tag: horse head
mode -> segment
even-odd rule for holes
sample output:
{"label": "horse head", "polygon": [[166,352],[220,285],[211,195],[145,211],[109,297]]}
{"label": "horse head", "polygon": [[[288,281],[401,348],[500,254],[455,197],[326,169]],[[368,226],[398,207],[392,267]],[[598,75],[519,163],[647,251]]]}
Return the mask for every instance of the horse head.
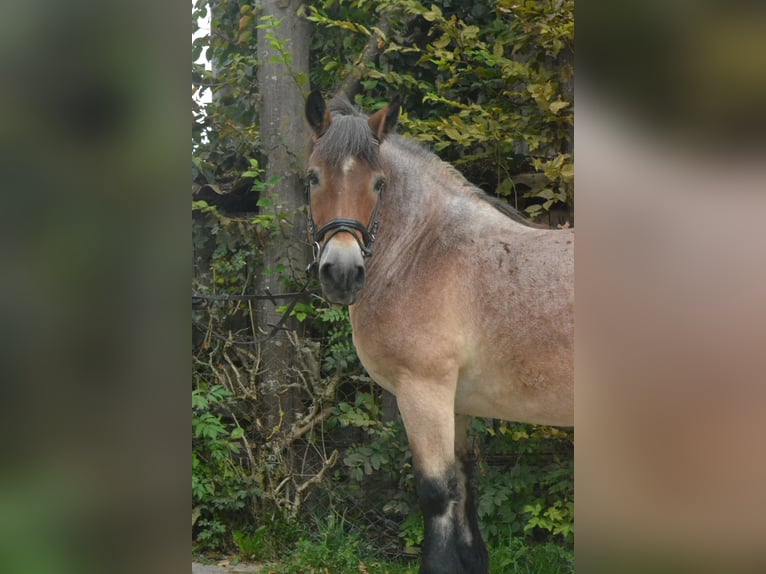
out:
{"label": "horse head", "polygon": [[358,294],[365,284],[365,258],[371,256],[377,230],[380,206],[386,183],[379,156],[380,145],[397,123],[399,112],[398,99],[368,118],[354,111],[347,101],[337,100],[336,109],[331,109],[318,91],[312,91],[306,102],[305,115],[313,133],[313,144],[308,166],[306,191],[309,210],[309,226],[316,252],[319,278],[326,297],[332,302],[349,305],[355,302]]}

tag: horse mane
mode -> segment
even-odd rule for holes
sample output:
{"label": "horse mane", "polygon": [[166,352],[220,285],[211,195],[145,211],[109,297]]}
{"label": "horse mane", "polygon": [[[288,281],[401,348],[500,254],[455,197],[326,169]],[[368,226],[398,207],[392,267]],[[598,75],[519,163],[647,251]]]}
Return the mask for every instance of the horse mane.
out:
{"label": "horse mane", "polygon": [[490,195],[480,188],[466,179],[464,175],[453,166],[440,158],[426,146],[420,142],[411,139],[395,136],[395,142],[405,151],[412,154],[420,156],[425,159],[439,164],[450,172],[462,183],[464,188],[473,193],[476,197],[489,204],[502,214],[516,222],[530,228],[547,229],[548,227],[532,221],[504,200]]}
{"label": "horse mane", "polygon": [[[332,115],[332,121],[327,131],[315,144],[315,151],[326,161],[332,165],[338,165],[348,156],[361,158],[374,168],[379,168],[378,148],[379,143],[368,123],[369,117],[352,103],[346,96],[338,95],[329,100],[328,107]],[[422,143],[403,137],[392,135],[388,138],[405,151],[438,163],[458,176],[468,190],[506,216],[516,222],[531,228],[547,228],[544,226],[533,222],[505,201],[490,195],[469,181],[454,167],[440,158]]]}
{"label": "horse mane", "polygon": [[530,220],[519,211],[503,200],[489,195],[481,189],[477,188],[475,190],[479,197],[494,207],[498,211],[516,222],[528,227],[540,229],[548,229],[548,227]]}

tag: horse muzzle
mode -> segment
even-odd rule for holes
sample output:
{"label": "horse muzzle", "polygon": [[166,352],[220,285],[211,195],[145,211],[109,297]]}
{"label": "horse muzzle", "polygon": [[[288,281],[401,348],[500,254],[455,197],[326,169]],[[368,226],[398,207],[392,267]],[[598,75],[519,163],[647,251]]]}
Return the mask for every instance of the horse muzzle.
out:
{"label": "horse muzzle", "polygon": [[342,236],[330,238],[324,247],[320,260],[318,274],[325,295],[330,302],[345,305],[350,305],[354,303],[360,290],[364,287],[366,279],[363,254],[356,240],[347,234],[342,234],[348,237],[348,241],[341,240]]}

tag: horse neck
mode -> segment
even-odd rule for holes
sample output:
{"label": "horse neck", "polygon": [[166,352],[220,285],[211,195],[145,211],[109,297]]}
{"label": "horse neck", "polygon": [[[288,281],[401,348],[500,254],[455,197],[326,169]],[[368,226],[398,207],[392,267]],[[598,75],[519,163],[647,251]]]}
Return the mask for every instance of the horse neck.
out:
{"label": "horse neck", "polygon": [[[422,262],[422,258],[438,254],[434,251],[445,242],[445,231],[452,228],[450,202],[458,200],[462,176],[434,156],[418,151],[413,152],[395,140],[381,145],[381,162],[387,178],[387,183],[380,209],[380,226],[373,256],[367,263],[368,285],[374,286],[377,277],[400,276],[410,266]],[[368,293],[373,289],[365,289]]]}
{"label": "horse neck", "polygon": [[386,141],[381,148],[381,158],[389,183],[387,187],[388,194],[381,207],[385,209],[392,223],[391,236],[396,239],[400,231],[409,236],[426,230],[448,216],[445,202],[458,193],[462,176],[447,164],[430,154],[413,147],[414,151],[407,148],[413,145],[399,138],[393,138],[392,142]]}

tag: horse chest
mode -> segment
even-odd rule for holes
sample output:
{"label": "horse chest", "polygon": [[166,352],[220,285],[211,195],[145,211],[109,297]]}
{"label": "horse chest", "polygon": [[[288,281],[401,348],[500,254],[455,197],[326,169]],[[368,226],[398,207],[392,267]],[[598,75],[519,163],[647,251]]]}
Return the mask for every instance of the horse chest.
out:
{"label": "horse chest", "polygon": [[395,395],[396,393],[396,378],[393,373],[390,363],[382,356],[377,347],[373,344],[371,345],[364,336],[360,336],[355,328],[353,331],[353,340],[356,351],[361,363],[375,382],[388,391]]}
{"label": "horse chest", "polygon": [[386,390],[395,394],[399,386],[407,382],[435,380],[456,382],[459,367],[457,361],[464,338],[460,329],[452,329],[419,320],[416,313],[389,315],[384,319],[360,305],[350,308],[354,344],[361,362],[373,379]]}

